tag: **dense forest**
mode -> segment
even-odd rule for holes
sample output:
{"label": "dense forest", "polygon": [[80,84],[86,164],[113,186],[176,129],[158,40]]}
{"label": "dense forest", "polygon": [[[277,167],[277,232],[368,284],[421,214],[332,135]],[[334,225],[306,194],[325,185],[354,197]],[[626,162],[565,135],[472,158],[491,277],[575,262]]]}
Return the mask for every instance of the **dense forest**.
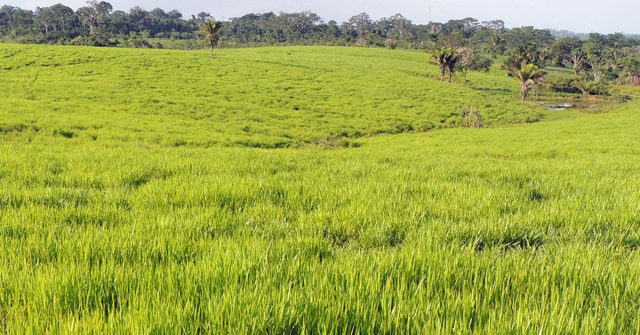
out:
{"label": "dense forest", "polygon": [[[251,14],[221,22],[219,36],[214,36],[215,44],[224,47],[279,45],[329,45],[437,50],[441,57],[448,49],[453,62],[440,65],[465,71],[488,69],[499,56],[508,56],[504,67],[520,69],[523,64],[533,64],[539,67],[558,66],[573,70],[576,77],[557,84],[554,90],[588,93],[602,93],[604,82],[621,81],[636,85],[640,85],[640,40],[620,33],[607,35],[597,34],[557,37],[548,30],[525,27],[508,29],[502,20],[482,22],[472,18],[453,20],[443,23],[415,24],[399,14],[390,17],[374,20],[366,13],[359,14],[342,23],[333,21],[324,22],[318,15],[311,12],[296,13],[273,13]],[[178,10],[166,11],[158,8],[148,11],[136,6],[127,12],[116,10],[107,2],[89,1],[87,5],[76,10],[61,4],[29,10],[8,6],[0,7],[0,40],[23,43],[64,44],[76,45],[198,49],[204,47],[208,40],[201,29],[204,23],[215,22],[211,14],[203,12],[186,19]]]}

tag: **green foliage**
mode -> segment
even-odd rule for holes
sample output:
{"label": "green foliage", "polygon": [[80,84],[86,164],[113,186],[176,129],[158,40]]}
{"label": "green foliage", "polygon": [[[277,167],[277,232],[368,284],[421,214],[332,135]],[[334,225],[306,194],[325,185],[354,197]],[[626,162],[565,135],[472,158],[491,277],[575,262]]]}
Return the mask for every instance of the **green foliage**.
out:
{"label": "green foliage", "polygon": [[610,95],[610,91],[608,87],[605,83],[592,81],[581,77],[559,77],[557,78],[547,78],[544,83],[546,89],[552,92],[575,94],[606,96]]}
{"label": "green foliage", "polygon": [[483,128],[484,126],[483,120],[484,118],[482,113],[476,109],[472,107],[468,107],[463,110],[460,115],[462,121],[463,126],[469,128]]}
{"label": "green foliage", "polygon": [[200,28],[201,32],[206,36],[207,45],[210,49],[211,57],[215,56],[214,55],[214,49],[217,45],[220,39],[224,25],[220,22],[213,20],[205,20],[200,24]]}
{"label": "green foliage", "polygon": [[535,86],[541,82],[546,73],[543,69],[534,64],[522,63],[519,67],[515,67],[510,69],[510,75],[514,77],[519,80],[521,88],[521,92],[522,102],[525,102],[530,93],[535,87]]}
{"label": "green foliage", "polygon": [[575,77],[558,77],[556,78],[548,78],[544,83],[545,90],[552,92],[574,94],[578,94],[582,93],[580,89],[575,85],[579,82],[583,80],[583,78]]}
{"label": "green foliage", "polygon": [[460,56],[456,51],[449,47],[443,47],[443,48],[432,50],[431,55],[435,62],[439,66],[440,75],[439,77],[441,81],[445,81],[445,75],[450,83],[455,72],[455,68]]}
{"label": "green foliage", "polygon": [[[640,115],[636,100],[602,114],[544,113],[544,122],[498,127],[502,123],[538,119],[541,106],[518,103],[512,80],[501,73],[469,73],[469,85],[433,81],[439,68],[424,65],[425,53],[371,49],[320,48],[221,49],[214,63],[202,52],[160,50],[0,45],[2,80],[0,117],[0,334],[278,333],[301,334],[574,333],[625,334],[638,332],[640,285],[640,173]],[[469,106],[481,113],[488,128],[419,131],[460,124],[460,111]],[[625,87],[623,92],[638,99],[638,88]]]}
{"label": "green foliage", "polygon": [[580,55],[583,42],[579,38],[573,37],[563,37],[565,38],[560,38],[554,41],[551,46],[551,51],[554,63],[558,66],[564,66],[569,63],[573,63],[572,60],[575,55]]}
{"label": "green foliage", "polygon": [[490,58],[478,53],[477,51],[468,48],[464,48],[459,51],[459,59],[456,63],[457,66],[461,67],[461,69],[465,74],[469,71],[481,71],[485,72],[489,71],[494,61]]}
{"label": "green foliage", "polygon": [[581,80],[577,80],[572,83],[582,94],[587,95],[593,95],[606,96],[610,95],[608,87],[605,83],[583,79]]}
{"label": "green foliage", "polygon": [[640,86],[640,54],[627,58],[624,62],[624,66],[628,79],[629,84],[636,86]]}

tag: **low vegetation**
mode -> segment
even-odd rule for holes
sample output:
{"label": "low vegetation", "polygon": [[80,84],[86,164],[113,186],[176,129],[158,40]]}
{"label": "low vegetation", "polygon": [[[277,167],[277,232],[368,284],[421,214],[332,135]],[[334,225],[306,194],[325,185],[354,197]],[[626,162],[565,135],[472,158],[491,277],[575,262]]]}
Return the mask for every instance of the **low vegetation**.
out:
{"label": "low vegetation", "polygon": [[640,148],[640,91],[635,87],[610,84],[611,94],[628,96],[632,102],[604,104],[599,113],[550,112],[534,101],[521,103],[517,80],[496,67],[441,83],[439,66],[426,64],[425,52],[360,48],[300,47],[218,50],[214,62],[203,52],[10,45],[0,44],[0,299],[0,333],[586,333],[634,334],[640,331],[640,207]]}

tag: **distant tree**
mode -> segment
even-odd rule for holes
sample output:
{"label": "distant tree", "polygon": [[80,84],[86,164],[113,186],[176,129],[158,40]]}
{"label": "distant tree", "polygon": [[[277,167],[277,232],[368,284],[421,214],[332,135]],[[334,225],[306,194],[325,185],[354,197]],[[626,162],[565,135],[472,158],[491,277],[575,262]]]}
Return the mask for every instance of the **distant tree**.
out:
{"label": "distant tree", "polygon": [[160,19],[164,19],[169,17],[167,13],[163,10],[160,8],[155,8],[149,12],[149,16],[153,18]]}
{"label": "distant tree", "polygon": [[42,32],[45,36],[48,35],[50,30],[54,29],[56,23],[55,18],[53,13],[49,7],[43,7],[45,8],[38,7],[35,12],[35,20],[40,27]]}
{"label": "distant tree", "polygon": [[572,56],[573,51],[582,47],[582,41],[576,37],[564,37],[555,40],[551,45],[551,52],[553,59],[554,63],[559,66],[564,66],[570,63]]}
{"label": "distant tree", "polygon": [[554,38],[548,30],[535,29],[534,27],[524,27],[520,28],[514,28],[504,34],[504,37],[506,42],[507,48],[512,49],[520,47],[525,47],[530,48],[531,45],[541,48],[551,45],[554,40]]}
{"label": "distant tree", "polygon": [[196,22],[201,24],[201,23],[213,20],[213,18],[211,14],[207,12],[201,12],[196,15],[192,16],[192,21]]}
{"label": "distant tree", "polygon": [[520,67],[512,68],[510,72],[511,75],[519,80],[521,88],[521,94],[522,102],[525,102],[533,88],[542,80],[546,72],[541,68],[534,64],[522,64]]}
{"label": "distant tree", "polygon": [[490,58],[482,56],[479,52],[470,48],[464,48],[457,50],[458,55],[459,55],[457,64],[462,70],[465,77],[469,71],[489,71],[493,63],[493,62]]}
{"label": "distant tree", "polygon": [[477,55],[475,51],[469,48],[464,48],[459,51],[459,61],[458,63],[462,69],[463,73],[466,79],[466,77],[467,73],[476,61],[477,57]]}
{"label": "distant tree", "polygon": [[503,54],[505,51],[505,41],[503,35],[499,32],[497,31],[492,34],[491,39],[491,51],[494,55]]}
{"label": "distant tree", "polygon": [[206,20],[200,24],[200,29],[205,35],[207,42],[207,44],[210,49],[211,57],[214,58],[214,49],[218,43],[220,38],[222,29],[224,25],[220,22],[213,20]]}
{"label": "distant tree", "polygon": [[640,86],[640,59],[636,58],[627,58],[624,63],[625,71],[628,77],[628,81],[630,85]]}
{"label": "distant tree", "polygon": [[440,80],[444,82],[446,75],[448,82],[452,82],[451,81],[455,71],[455,66],[459,59],[459,55],[452,48],[444,47],[443,48],[432,50],[432,57],[435,61],[439,68],[440,76]]}
{"label": "distant tree", "polygon": [[51,12],[56,22],[56,29],[60,30],[64,33],[68,33],[69,31],[73,29],[73,25],[76,20],[75,14],[73,10],[69,7],[65,6],[61,4],[57,4],[50,7]]}
{"label": "distant tree", "polygon": [[442,33],[442,24],[438,23],[429,23],[424,29],[425,36],[430,43],[430,47],[435,48],[439,41],[441,36],[445,34]]}
{"label": "distant tree", "polygon": [[454,50],[458,49],[463,48],[467,45],[467,41],[464,37],[462,33],[457,31],[450,34],[446,35],[439,36],[438,40],[437,45],[441,47],[449,47],[454,49]]}
{"label": "distant tree", "polygon": [[183,16],[181,12],[177,10],[171,10],[171,11],[167,13],[167,14],[170,19],[177,20],[182,19]]}
{"label": "distant tree", "polygon": [[584,48],[593,79],[597,82],[601,82],[607,80],[615,79],[614,74],[611,67],[612,61],[611,55],[607,46],[606,37],[599,34],[590,34],[589,40],[584,44]]}
{"label": "distant tree", "polygon": [[358,46],[365,46],[369,44],[370,35],[373,29],[373,24],[370,17],[367,13],[361,13],[357,15],[350,18],[347,22],[343,23],[342,28],[345,35],[349,36],[351,40],[355,40],[355,44]]}
{"label": "distant tree", "polygon": [[493,21],[484,22],[485,27],[488,29],[498,33],[502,33],[505,29],[505,24],[503,20],[491,20]]}
{"label": "distant tree", "polygon": [[541,48],[536,47],[536,45],[532,44],[525,44],[510,48],[507,53],[508,57],[505,61],[503,66],[506,70],[510,72],[514,69],[518,69],[522,68],[525,64],[535,64],[541,67],[544,63],[544,56],[542,55]]}
{"label": "distant tree", "polygon": [[89,35],[94,35],[96,32],[96,30],[100,25],[109,15],[113,11],[113,7],[110,3],[103,1],[99,1],[93,0],[87,2],[88,6],[78,9],[77,14],[81,21],[89,30]]}
{"label": "distant tree", "polygon": [[333,20],[330,20],[327,24],[326,28],[325,37],[326,39],[330,40],[334,40],[340,37],[341,34],[340,29],[337,22]]}
{"label": "distant tree", "polygon": [[413,26],[412,22],[400,14],[396,14],[384,20],[388,23],[388,28],[385,32],[386,37],[392,39],[396,45],[400,43],[403,45],[408,45],[414,39]]}
{"label": "distant tree", "polygon": [[575,75],[578,75],[579,71],[584,68],[586,60],[586,57],[582,48],[576,48],[571,51],[570,60]]}

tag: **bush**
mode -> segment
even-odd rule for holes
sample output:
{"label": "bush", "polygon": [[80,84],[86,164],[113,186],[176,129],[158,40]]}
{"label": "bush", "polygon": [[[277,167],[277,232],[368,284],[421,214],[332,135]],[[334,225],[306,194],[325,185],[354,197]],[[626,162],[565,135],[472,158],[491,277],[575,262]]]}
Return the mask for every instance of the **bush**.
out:
{"label": "bush", "polygon": [[385,44],[385,48],[390,49],[396,49],[397,45],[395,41],[391,38],[387,38],[385,41],[384,46]]}
{"label": "bush", "polygon": [[468,69],[470,70],[488,72],[493,64],[493,60],[491,58],[483,56],[480,56],[476,58],[476,60],[471,65]]}
{"label": "bush", "polygon": [[460,114],[464,127],[471,128],[484,128],[484,117],[482,113],[478,110],[473,107],[468,107],[463,110]]}
{"label": "bush", "polygon": [[581,90],[576,87],[576,81],[580,80],[577,78],[547,78],[545,81],[545,90],[553,92],[574,94],[578,94],[582,93]]}
{"label": "bush", "polygon": [[545,89],[549,91],[561,93],[590,95],[607,96],[611,94],[610,93],[606,84],[599,82],[591,81],[586,79],[574,77],[568,78],[548,78],[545,82]]}
{"label": "bush", "polygon": [[132,43],[135,48],[153,48],[152,44],[148,41],[145,39],[139,39],[137,38],[132,40]]}
{"label": "bush", "polygon": [[609,90],[607,85],[601,82],[598,82],[586,80],[580,80],[582,81],[577,81],[573,84],[580,90],[581,94],[588,95],[609,96],[610,94]]}
{"label": "bush", "polygon": [[107,38],[99,36],[78,36],[71,40],[71,44],[74,45],[101,47],[117,46],[119,44],[118,41],[112,41]]}

